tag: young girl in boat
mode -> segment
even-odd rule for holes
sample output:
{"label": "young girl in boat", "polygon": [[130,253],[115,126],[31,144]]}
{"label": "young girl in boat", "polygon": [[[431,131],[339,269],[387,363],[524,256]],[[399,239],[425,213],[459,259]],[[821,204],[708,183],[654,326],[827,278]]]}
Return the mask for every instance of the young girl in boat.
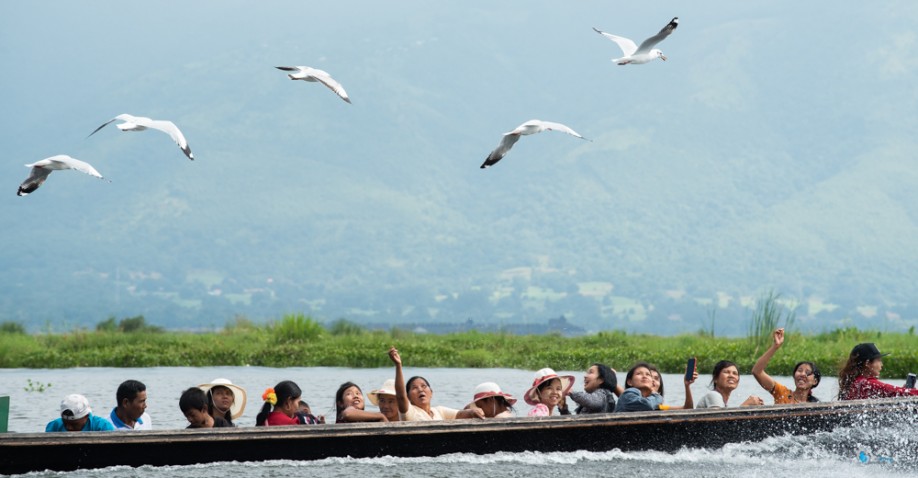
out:
{"label": "young girl in boat", "polygon": [[474,390],[473,401],[465,408],[477,408],[483,411],[484,418],[509,418],[514,417],[514,411],[513,406],[517,401],[511,394],[503,392],[496,382],[485,382],[478,385]]}
{"label": "young girl in boat", "polygon": [[657,410],[663,402],[663,396],[654,389],[653,366],[645,362],[639,362],[634,365],[629,370],[626,376],[625,384],[626,388],[620,397],[615,409],[616,412],[632,412]]}
{"label": "young girl in boat", "polygon": [[[691,380],[682,379],[685,387],[685,399],[683,405],[679,406],[662,403],[658,406],[658,410],[663,410],[690,409],[694,408],[693,398],[691,390],[691,385],[696,381],[698,376],[697,369],[693,370]],[[657,393],[665,399],[664,392],[664,386],[661,374],[660,373],[656,366],[651,365],[651,371],[653,378],[653,391]],[[686,374],[688,374],[688,366],[686,369]]]}
{"label": "young girl in boat", "polygon": [[569,396],[572,401],[578,404],[575,410],[576,414],[599,413],[610,413],[615,410],[616,402],[616,396],[621,394],[622,390],[617,390],[618,384],[615,372],[609,367],[600,363],[593,363],[584,375],[583,392],[571,392]]}
{"label": "young girl in boat", "polygon": [[365,403],[362,392],[359,386],[351,382],[346,382],[341,385],[336,393],[335,401],[336,411],[336,423],[361,422],[388,422],[386,416],[378,412],[371,412],[365,411]]}
{"label": "young girl in boat", "polygon": [[407,383],[404,381],[401,358],[397,349],[393,346],[389,351],[389,357],[395,365],[396,372],[395,381],[396,396],[401,420],[406,421],[445,420],[472,418],[483,418],[483,412],[479,409],[458,410],[441,406],[432,406],[431,401],[433,393],[428,381],[422,377],[416,376],[409,379]]}
{"label": "young girl in boat", "polygon": [[[726,408],[731,394],[739,386],[740,376],[736,364],[730,361],[722,360],[716,364],[713,371],[711,383],[713,390],[704,395],[699,401],[695,408],[699,409],[706,408]],[[756,406],[765,404],[759,396],[751,395],[739,406]]]}
{"label": "young girl in boat", "polygon": [[890,354],[882,354],[874,343],[862,343],[853,348],[846,363],[839,374],[839,400],[846,400],[883,398],[918,395],[918,389],[912,389],[896,386],[882,382],[878,378],[883,366],[883,357]]}
{"label": "young girl in boat", "polygon": [[246,391],[241,387],[224,378],[218,378],[209,383],[199,385],[198,388],[202,389],[206,394],[209,412],[211,416],[221,418],[229,423],[229,426],[235,426],[233,420],[242,417],[246,403]]}
{"label": "young girl in boat", "polygon": [[812,395],[812,390],[819,385],[821,378],[821,373],[813,362],[805,361],[798,362],[794,367],[793,374],[795,388],[792,392],[786,387],[776,381],[764,371],[771,359],[785,341],[784,328],[778,328],[773,333],[773,343],[757,361],[753,367],[752,374],[761,386],[773,396],[775,404],[790,404],[812,402],[818,402],[817,398]]}
{"label": "young girl in boat", "polygon": [[262,397],[264,403],[263,407],[256,417],[256,426],[265,426],[296,425],[300,424],[297,413],[302,392],[299,386],[291,381],[282,381],[273,388],[267,388]]}
{"label": "young girl in boat", "polygon": [[528,416],[551,416],[555,408],[559,409],[559,414],[564,415],[570,414],[566,405],[565,398],[569,393],[575,381],[574,377],[569,375],[559,376],[552,368],[544,368],[536,371],[532,387],[526,391],[524,398],[525,402],[535,407],[528,413]]}
{"label": "young girl in boat", "polygon": [[207,395],[203,390],[197,387],[192,387],[182,392],[179,401],[179,407],[183,414],[189,422],[188,428],[207,428],[232,427],[233,425],[221,416],[212,416],[208,408]]}

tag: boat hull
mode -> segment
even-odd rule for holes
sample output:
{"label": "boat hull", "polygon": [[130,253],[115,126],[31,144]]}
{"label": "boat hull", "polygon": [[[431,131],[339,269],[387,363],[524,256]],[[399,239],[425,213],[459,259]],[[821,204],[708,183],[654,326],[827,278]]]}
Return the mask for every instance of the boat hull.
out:
{"label": "boat hull", "polygon": [[532,418],[519,418],[485,421],[475,420],[270,427],[120,432],[0,434],[0,473],[11,474],[45,470],[65,471],[116,466],[163,466],[235,461],[294,460],[313,460],[335,457],[435,456],[453,453],[487,454],[496,452],[642,450],[675,451],[684,447],[718,448],[728,443],[761,440],[770,436],[806,434],[880,420],[916,419],[917,399],[889,399],[798,405]]}

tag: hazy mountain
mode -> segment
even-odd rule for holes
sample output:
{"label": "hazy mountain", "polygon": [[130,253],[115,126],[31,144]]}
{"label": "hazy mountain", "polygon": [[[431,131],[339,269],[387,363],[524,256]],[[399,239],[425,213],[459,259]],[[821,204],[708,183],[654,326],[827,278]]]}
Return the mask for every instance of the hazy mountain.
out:
{"label": "hazy mountain", "polygon": [[[3,60],[2,168],[9,194],[0,207],[8,226],[0,238],[0,319],[24,322],[34,329],[90,326],[109,316],[143,315],[153,324],[192,328],[220,326],[238,314],[259,320],[293,312],[376,323],[474,320],[481,323],[543,321],[560,315],[589,330],[615,328],[670,333],[708,327],[713,312],[719,333],[742,333],[750,302],[769,289],[796,303],[800,327],[820,330],[850,324],[897,330],[918,324],[915,300],[918,281],[918,172],[914,165],[918,64],[914,57],[916,12],[908,2],[844,5],[829,3],[722,2],[688,7],[676,1],[649,6],[586,2],[564,5],[551,2],[335,2],[160,2],[135,5],[108,1],[90,4],[9,2],[0,9],[0,56]],[[620,68],[607,60],[620,55],[614,44],[591,31],[595,27],[642,41],[675,17],[680,16],[680,28],[660,46],[670,60]],[[63,153],[92,163],[111,184],[73,172],[55,172],[41,189],[23,199],[12,194],[31,162]],[[111,125],[88,139],[91,130],[121,112],[173,121],[183,130],[197,159],[192,162],[161,132],[121,133]],[[550,132],[523,138],[503,161],[484,171],[478,167],[503,134],[532,117],[565,123],[592,141]],[[288,80],[279,65],[307,65],[327,70],[346,87],[354,104],[346,104],[320,85]]]}

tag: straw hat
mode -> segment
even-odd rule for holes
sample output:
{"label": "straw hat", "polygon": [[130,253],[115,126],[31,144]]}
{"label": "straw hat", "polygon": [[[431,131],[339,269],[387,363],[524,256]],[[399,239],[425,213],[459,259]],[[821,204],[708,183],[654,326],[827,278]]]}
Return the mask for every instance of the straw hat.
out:
{"label": "straw hat", "polygon": [[535,405],[539,403],[538,392],[538,387],[543,383],[555,379],[560,379],[562,386],[562,396],[568,395],[574,383],[575,379],[572,375],[559,376],[552,368],[543,368],[536,372],[532,387],[525,392],[524,399],[529,405]]}
{"label": "straw hat", "polygon": [[378,395],[389,395],[396,396],[395,385],[395,379],[387,379],[379,389],[371,391],[367,395],[369,400],[374,406],[378,406]]}
{"label": "straw hat", "polygon": [[217,387],[226,387],[234,394],[234,402],[230,409],[230,412],[233,419],[237,419],[242,416],[246,403],[246,393],[244,389],[234,384],[230,380],[223,378],[218,378],[207,384],[202,384],[198,386],[201,389],[206,393],[211,391],[212,388]]}
{"label": "straw hat", "polygon": [[485,382],[476,386],[473,397],[472,404],[476,404],[480,400],[496,396],[504,397],[504,398],[511,407],[516,403],[517,399],[510,394],[502,391],[498,384],[494,382]]}

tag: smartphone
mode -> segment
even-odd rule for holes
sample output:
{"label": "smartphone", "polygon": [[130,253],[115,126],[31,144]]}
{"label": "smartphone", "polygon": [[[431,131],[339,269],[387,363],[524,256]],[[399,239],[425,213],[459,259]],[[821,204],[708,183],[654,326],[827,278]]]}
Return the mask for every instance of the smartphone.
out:
{"label": "smartphone", "polygon": [[696,369],[696,357],[692,357],[688,359],[686,369],[685,377],[685,381],[690,381],[693,379],[694,373]]}
{"label": "smartphone", "polygon": [[905,388],[914,389],[916,384],[916,374],[912,373],[908,373],[905,385]]}

